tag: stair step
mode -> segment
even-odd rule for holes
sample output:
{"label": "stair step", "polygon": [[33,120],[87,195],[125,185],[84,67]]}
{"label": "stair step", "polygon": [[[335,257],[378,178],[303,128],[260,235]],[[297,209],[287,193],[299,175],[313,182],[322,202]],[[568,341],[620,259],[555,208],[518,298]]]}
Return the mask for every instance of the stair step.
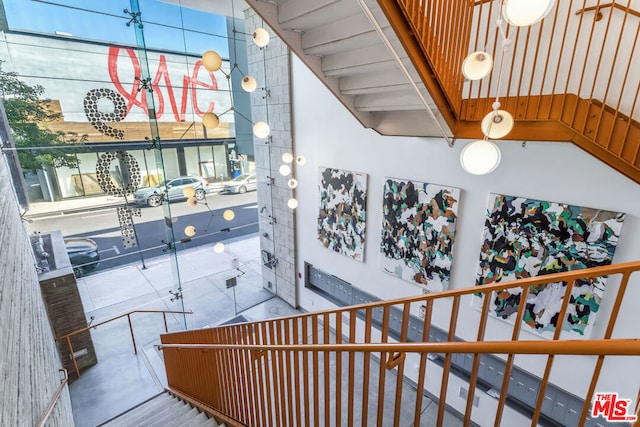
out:
{"label": "stair step", "polygon": [[[218,425],[214,419],[209,419],[205,413],[199,412],[198,414],[186,422],[184,422],[177,427],[193,427],[208,426],[217,427]],[[214,422],[214,424],[209,424],[210,420]]]}
{"label": "stair step", "polygon": [[173,419],[174,416],[180,415],[182,410],[188,410],[189,408],[187,404],[175,398],[171,398],[174,400],[169,405],[156,413],[144,419],[137,419],[135,425],[141,427],[163,426],[172,425],[169,421]]}
{"label": "stair step", "polygon": [[143,419],[147,416],[160,410],[172,401],[172,397],[165,393],[153,398],[144,403],[121,415],[110,422],[106,423],[103,427],[128,427],[132,425],[131,420],[142,418]]}
{"label": "stair step", "polygon": [[165,425],[177,426],[190,420],[198,416],[198,410],[188,405],[185,405],[183,410],[181,407],[174,415],[171,419],[164,419],[167,421]]}
{"label": "stair step", "polygon": [[170,426],[193,427],[219,427],[217,421],[213,418],[209,418],[202,412],[183,401],[167,393],[164,393],[123,414],[110,422],[103,425],[103,427],[161,427]]}

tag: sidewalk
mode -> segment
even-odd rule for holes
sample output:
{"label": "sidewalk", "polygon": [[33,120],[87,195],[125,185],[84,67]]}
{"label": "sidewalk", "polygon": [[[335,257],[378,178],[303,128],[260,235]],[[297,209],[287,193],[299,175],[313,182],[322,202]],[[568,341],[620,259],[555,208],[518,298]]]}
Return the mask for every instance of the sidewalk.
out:
{"label": "sidewalk", "polygon": [[[98,196],[91,196],[71,198],[50,202],[30,202],[28,210],[24,216],[28,219],[38,218],[44,216],[59,214],[61,215],[75,212],[97,210],[118,206],[124,204],[124,198],[107,195],[100,195]],[[209,183],[210,195],[222,192],[222,183]],[[133,197],[128,197],[131,202]]]}
{"label": "sidewalk", "polygon": [[28,219],[33,219],[51,215],[73,213],[73,212],[97,210],[122,205],[124,202],[121,197],[107,196],[95,196],[74,198],[51,202],[30,202],[28,210],[24,216]]}
{"label": "sidewalk", "polygon": [[[260,250],[258,233],[228,241],[224,253],[218,254],[208,245],[178,252],[177,256],[183,299],[174,299],[178,290],[174,281],[174,272],[169,255],[147,260],[145,269],[136,264],[104,271],[78,279],[78,286],[87,319],[94,318],[94,324],[132,310],[158,310],[193,311],[192,315],[167,315],[168,331],[176,331],[217,325],[228,321],[239,315],[250,321],[290,315],[298,312],[262,287]],[[154,347],[164,330],[162,315],[154,313],[138,313],[131,316],[138,354],[134,354],[132,340],[126,318],[102,325],[91,332],[98,359],[97,364],[82,371],[81,377],[69,385],[76,426],[95,426],[158,394],[166,384],[162,355]],[[226,287],[226,279],[237,276],[237,286],[230,289]],[[232,267],[233,259],[238,259],[238,270]]]}

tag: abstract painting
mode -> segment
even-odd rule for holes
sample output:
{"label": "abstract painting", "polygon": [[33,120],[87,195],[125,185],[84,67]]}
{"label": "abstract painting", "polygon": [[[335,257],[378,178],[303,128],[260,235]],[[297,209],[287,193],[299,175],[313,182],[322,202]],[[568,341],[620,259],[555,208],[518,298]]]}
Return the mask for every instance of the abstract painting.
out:
{"label": "abstract painting", "polygon": [[384,271],[404,280],[423,286],[423,290],[432,291],[440,291],[448,288],[452,259],[452,250],[455,237],[460,189],[415,181],[390,178],[385,178],[383,201],[383,217],[381,247],[381,264]]}
{"label": "abstract painting", "polygon": [[318,237],[323,246],[341,254],[362,262],[364,254],[365,238],[365,225],[367,189],[367,175],[360,173],[328,168],[319,168],[319,193],[320,201],[317,227]]}
{"label": "abstract painting", "polygon": [[[621,230],[625,213],[602,210],[512,196],[491,194],[486,219],[476,285],[481,285],[611,264]],[[594,279],[577,281],[572,290],[566,316],[563,322],[563,329],[588,337],[598,311],[605,287],[606,277],[599,277]],[[553,283],[545,286],[531,287],[527,298],[523,321],[542,336],[549,338],[554,335],[566,288],[564,283]],[[512,289],[494,293],[489,309],[499,318],[515,320],[520,302],[520,290]]]}

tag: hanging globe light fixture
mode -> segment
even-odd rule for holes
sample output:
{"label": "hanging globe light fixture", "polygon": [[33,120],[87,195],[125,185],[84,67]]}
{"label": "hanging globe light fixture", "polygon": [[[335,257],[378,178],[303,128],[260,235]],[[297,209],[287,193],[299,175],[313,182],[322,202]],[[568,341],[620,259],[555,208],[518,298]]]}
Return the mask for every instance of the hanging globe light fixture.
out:
{"label": "hanging globe light fixture", "polygon": [[211,112],[208,112],[203,115],[202,120],[203,125],[208,129],[214,129],[218,127],[219,125],[219,118],[216,114]]}
{"label": "hanging globe light fixture", "polygon": [[190,225],[190,226],[185,227],[184,232],[185,235],[189,237],[191,237],[195,235],[196,233],[196,229],[195,227]]}
{"label": "hanging globe light fixture", "polygon": [[267,30],[263,28],[258,28],[254,31],[253,35],[253,39],[255,44],[259,47],[263,47],[267,46],[270,40],[270,36]]}
{"label": "hanging globe light fixture", "polygon": [[506,21],[511,25],[519,27],[532,25],[544,19],[551,11],[555,4],[555,0],[503,0],[502,5],[502,13]]}
{"label": "hanging globe light fixture", "polygon": [[463,62],[462,67],[463,76],[470,80],[478,80],[484,78],[491,72],[493,65],[493,58],[489,53],[482,51],[476,51],[468,55]]}
{"label": "hanging globe light fixture", "polygon": [[287,176],[291,173],[291,169],[289,165],[285,164],[284,164],[279,167],[279,173],[283,176]]}
{"label": "hanging globe light fixture", "polygon": [[514,127],[514,120],[512,115],[508,112],[504,110],[493,110],[484,117],[481,123],[481,127],[483,134],[492,139],[500,139],[507,135]]}
{"label": "hanging globe light fixture", "polygon": [[213,51],[206,51],[202,56],[202,63],[207,70],[214,72],[220,70],[222,63],[222,58],[217,52]]}
{"label": "hanging globe light fixture", "polygon": [[282,156],[282,161],[287,164],[288,164],[292,163],[293,159],[293,155],[289,152],[285,152]]}
{"label": "hanging globe light fixture", "polygon": [[257,82],[255,78],[251,76],[245,76],[242,80],[241,85],[244,91],[249,92],[249,93],[254,91],[257,87]]}
{"label": "hanging globe light fixture", "polygon": [[495,170],[499,164],[501,159],[501,154],[497,145],[490,141],[486,140],[477,140],[466,145],[461,152],[460,157],[460,162],[464,170],[469,173],[476,175],[482,175],[487,174]]}
{"label": "hanging globe light fixture", "polygon": [[266,138],[270,133],[270,129],[269,125],[265,122],[261,121],[256,122],[253,127],[253,132],[256,137],[261,138]]}
{"label": "hanging globe light fixture", "polygon": [[195,196],[195,189],[192,187],[187,187],[183,189],[183,194],[186,198],[190,198]]}

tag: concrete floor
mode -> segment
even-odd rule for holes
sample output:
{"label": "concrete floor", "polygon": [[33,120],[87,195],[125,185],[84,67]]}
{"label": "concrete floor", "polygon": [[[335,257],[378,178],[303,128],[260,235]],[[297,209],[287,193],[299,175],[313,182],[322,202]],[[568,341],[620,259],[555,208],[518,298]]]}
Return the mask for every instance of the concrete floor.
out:
{"label": "concrete floor", "polygon": [[[170,256],[146,261],[146,270],[139,265],[130,265],[84,277],[77,281],[87,318],[95,324],[131,310],[159,310],[194,311],[192,315],[173,314],[166,317],[169,331],[200,328],[220,324],[240,313],[250,321],[295,314],[297,311],[262,288],[259,240],[257,234],[250,237],[227,242],[225,252],[217,255],[210,246],[179,252],[177,257],[182,284],[182,300],[170,300],[174,297],[170,292],[177,292]],[[100,326],[91,332],[99,363],[84,370],[80,378],[69,384],[76,427],[90,427],[98,425],[163,391],[166,381],[161,358],[154,346],[159,343],[159,335],[165,331],[162,315],[154,313],[136,313],[131,316],[137,351],[135,354],[126,317]],[[226,279],[239,275],[237,288],[226,289]],[[233,258],[239,259],[239,271],[232,268]]]}
{"label": "concrete floor", "polygon": [[[78,285],[88,320],[92,315],[94,324],[132,310],[175,310],[194,311],[189,315],[175,314],[166,316],[169,331],[200,328],[221,324],[240,314],[249,321],[292,315],[299,312],[262,287],[259,236],[253,236],[228,242],[224,254],[216,254],[209,246],[179,252],[177,258],[181,278],[183,299],[172,299],[177,290],[174,284],[173,263],[169,256],[147,261],[145,270],[139,265],[131,265],[78,279]],[[137,352],[135,353],[126,317],[98,327],[91,332],[99,363],[82,371],[81,377],[69,384],[76,427],[97,426],[162,392],[167,383],[161,356],[154,346],[159,343],[159,335],[165,331],[162,315],[154,313],[136,313],[131,316]],[[438,406],[425,397],[423,402],[423,426],[434,425]],[[416,389],[407,384],[403,399],[403,409],[407,400],[415,400]],[[226,279],[239,275],[236,289],[226,289]],[[457,418],[448,415],[445,426],[462,425]],[[385,407],[394,408],[393,396],[387,396]],[[232,268],[233,258],[239,259],[239,271]],[[409,418],[403,416],[403,425],[411,425]]]}

